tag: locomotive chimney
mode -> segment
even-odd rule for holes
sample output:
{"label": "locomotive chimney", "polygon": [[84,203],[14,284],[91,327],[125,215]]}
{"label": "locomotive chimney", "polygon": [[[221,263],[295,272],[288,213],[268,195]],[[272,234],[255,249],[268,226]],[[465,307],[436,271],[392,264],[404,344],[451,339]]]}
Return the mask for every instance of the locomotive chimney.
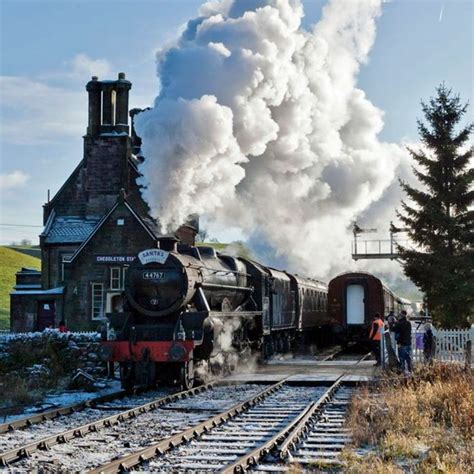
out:
{"label": "locomotive chimney", "polygon": [[171,252],[177,252],[177,245],[178,241],[175,237],[171,236],[163,236],[158,239],[160,249]]}

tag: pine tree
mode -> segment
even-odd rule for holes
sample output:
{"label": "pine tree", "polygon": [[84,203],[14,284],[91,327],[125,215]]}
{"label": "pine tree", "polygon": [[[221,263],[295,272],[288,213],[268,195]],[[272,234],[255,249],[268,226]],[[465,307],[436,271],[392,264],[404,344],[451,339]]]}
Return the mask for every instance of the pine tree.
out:
{"label": "pine tree", "polygon": [[437,95],[427,103],[421,102],[423,113],[427,123],[417,120],[422,146],[420,150],[408,149],[418,167],[412,167],[421,185],[418,189],[402,181],[400,183],[409,201],[402,201],[402,212],[397,214],[406,228],[414,247],[399,247],[404,272],[426,295],[435,321],[445,327],[451,328],[468,326],[473,322],[474,310],[474,280],[473,276],[474,258],[474,214],[473,205],[474,201],[472,157],[472,149],[469,145],[473,124],[466,125],[457,131],[458,125],[468,108],[468,104],[462,104],[459,96],[454,94],[443,84],[436,89]]}

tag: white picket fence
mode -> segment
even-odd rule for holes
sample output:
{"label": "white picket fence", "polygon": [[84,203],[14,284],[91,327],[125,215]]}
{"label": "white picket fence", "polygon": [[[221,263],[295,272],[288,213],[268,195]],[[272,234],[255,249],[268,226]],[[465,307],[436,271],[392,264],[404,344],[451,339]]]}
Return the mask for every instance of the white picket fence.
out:
{"label": "white picket fence", "polygon": [[[467,341],[474,341],[474,325],[469,329],[444,330],[434,328],[433,331],[436,343],[436,347],[434,359],[445,362],[464,362],[466,358],[466,349]],[[424,362],[423,347],[423,332],[418,332],[412,335],[413,341],[412,340],[413,362]]]}
{"label": "white picket fence", "polygon": [[[474,342],[474,324],[468,329],[463,329],[449,330],[433,328],[433,334],[435,338],[436,347],[433,359],[444,362],[459,362],[464,363],[466,360],[466,350],[468,341]],[[423,340],[424,330],[418,330],[412,332],[412,361],[414,364],[419,363],[423,363],[425,359],[424,354]],[[393,333],[391,333],[392,345],[396,353],[398,352]],[[385,352],[384,362],[388,361],[388,355],[383,346],[381,351]]]}

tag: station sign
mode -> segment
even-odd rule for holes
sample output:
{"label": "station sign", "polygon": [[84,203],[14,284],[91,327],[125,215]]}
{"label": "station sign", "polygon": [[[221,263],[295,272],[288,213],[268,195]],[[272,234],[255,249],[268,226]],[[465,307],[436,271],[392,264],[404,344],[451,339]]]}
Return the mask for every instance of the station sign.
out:
{"label": "station sign", "polygon": [[129,264],[133,263],[136,258],[136,255],[94,255],[94,262],[101,264]]}
{"label": "station sign", "polygon": [[145,265],[149,263],[157,263],[164,264],[169,256],[169,252],[161,249],[149,249],[143,251],[138,254],[138,257],[142,265]]}

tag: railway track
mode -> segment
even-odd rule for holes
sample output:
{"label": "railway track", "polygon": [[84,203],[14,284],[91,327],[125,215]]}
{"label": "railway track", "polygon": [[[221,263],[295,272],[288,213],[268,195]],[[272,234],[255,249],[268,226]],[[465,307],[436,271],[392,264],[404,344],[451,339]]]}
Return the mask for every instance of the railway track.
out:
{"label": "railway track", "polygon": [[[350,434],[343,426],[352,388],[342,383],[342,377],[350,371],[350,367],[330,388],[304,385],[293,386],[285,380],[266,387],[247,384],[230,386],[216,383],[165,396],[142,405],[23,444],[16,445],[0,454],[0,464],[14,471],[45,470],[105,472],[118,472],[134,468],[163,472],[177,471],[238,472],[251,467],[256,470],[285,470],[288,463],[309,464],[337,464],[344,444],[350,440]],[[354,366],[363,360],[364,355]],[[14,436],[15,432],[6,434]]]}
{"label": "railway track", "polygon": [[[342,383],[344,373],[328,389],[306,386],[291,386],[283,380],[267,388],[243,402],[179,433],[95,468],[91,474],[124,472],[133,469],[154,472],[216,472],[227,473],[242,472],[251,468],[256,471],[287,471],[288,464],[309,465],[317,464],[332,465],[340,463],[339,456],[345,444],[351,440],[350,433],[343,425],[353,388]],[[367,354],[352,365],[357,365],[369,355]]]}
{"label": "railway track", "polygon": [[[149,442],[150,438],[163,438],[204,420],[228,407],[237,400],[244,399],[259,390],[261,386],[244,384],[236,386],[217,382],[182,392],[168,395],[136,407],[44,437],[34,439],[26,443],[17,444],[12,448],[0,453],[0,466],[9,467],[15,472],[20,471],[41,470],[82,471],[108,461],[117,456],[139,448]],[[17,433],[9,433],[12,437]]]}
{"label": "railway track", "polygon": [[12,431],[37,424],[56,419],[62,416],[67,416],[89,408],[94,408],[102,404],[128,397],[132,395],[139,395],[147,390],[143,388],[137,388],[130,392],[125,390],[121,390],[96,397],[61,407],[37,413],[0,424],[0,434],[6,433]]}

